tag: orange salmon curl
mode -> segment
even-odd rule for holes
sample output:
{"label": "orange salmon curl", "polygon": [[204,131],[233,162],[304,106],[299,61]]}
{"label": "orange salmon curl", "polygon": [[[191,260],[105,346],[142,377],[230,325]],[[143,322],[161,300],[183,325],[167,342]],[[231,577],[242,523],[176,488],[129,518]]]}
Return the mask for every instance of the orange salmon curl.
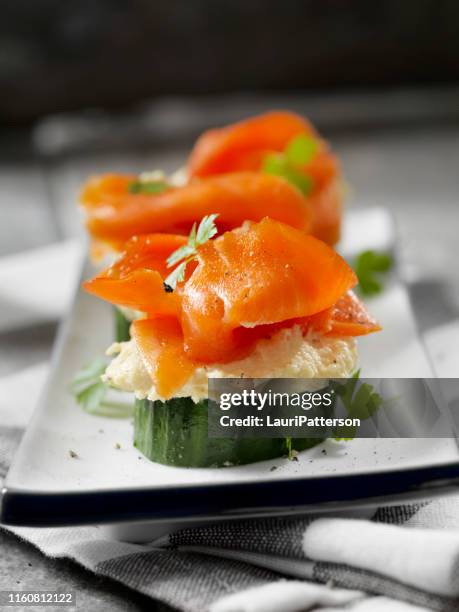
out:
{"label": "orange salmon curl", "polygon": [[325,243],[302,231],[270,218],[266,218],[259,222],[249,222],[199,246],[194,260],[188,265],[184,279],[173,291],[164,282],[170,270],[164,262],[175,250],[186,245],[186,237],[165,234],[155,234],[133,238],[128,242],[122,255],[115,264],[84,284],[87,291],[114,304],[131,307],[146,313],[146,317],[135,321],[131,327],[132,338],[160,394],[164,397],[173,397],[174,393],[199,365],[230,362],[250,354],[259,339],[270,335],[283,327],[299,324],[306,330],[314,329],[318,334],[342,337],[363,335],[380,330],[379,326],[351,290],[358,283],[354,272],[341,256]]}
{"label": "orange salmon curl", "polygon": [[314,157],[302,167],[302,171],[313,180],[313,190],[303,198],[309,202],[313,214],[311,232],[320,239],[332,245],[339,241],[342,214],[343,188],[340,168],[336,156],[331,152],[327,143],[321,138],[308,121],[297,114],[285,111],[273,111],[223,127],[206,131],[198,139],[188,159],[187,168],[190,177],[207,177],[218,174],[246,171],[261,171],[265,157],[271,153],[281,153],[295,137],[303,135],[313,138],[317,145],[317,151]]}
{"label": "orange salmon curl", "polygon": [[117,246],[135,235],[159,232],[163,233],[188,234],[194,222],[209,214],[219,213],[219,231],[226,231],[241,226],[245,220],[258,221],[268,216],[305,232],[310,232],[312,220],[312,208],[297,189],[279,177],[253,172],[240,172],[232,174],[197,179],[182,187],[172,187],[158,194],[129,193],[129,184],[134,180],[132,176],[123,177],[108,175],[92,179],[83,190],[81,198],[86,214],[86,224],[90,234],[94,239]]}

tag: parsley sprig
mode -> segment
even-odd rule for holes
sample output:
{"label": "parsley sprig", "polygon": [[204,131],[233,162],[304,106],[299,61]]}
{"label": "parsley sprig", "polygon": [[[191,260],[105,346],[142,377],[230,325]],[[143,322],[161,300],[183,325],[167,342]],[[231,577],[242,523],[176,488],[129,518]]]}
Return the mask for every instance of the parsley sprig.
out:
{"label": "parsley sprig", "polygon": [[100,378],[105,371],[107,364],[105,360],[99,357],[84,366],[73,378],[69,386],[69,390],[74,396],[77,402],[87,412],[94,415],[116,418],[127,418],[132,412],[132,405],[122,402],[108,400],[107,396],[111,388]]}
{"label": "parsley sprig", "polygon": [[311,161],[316,156],[318,149],[318,144],[316,140],[306,135],[298,135],[289,142],[283,153],[273,153],[267,154],[264,158],[262,168],[263,172],[282,177],[295,186],[305,195],[308,195],[312,190],[314,186],[313,179],[305,173],[302,167]]}
{"label": "parsley sprig", "polygon": [[382,292],[383,288],[383,284],[382,280],[385,274],[389,272],[393,265],[392,257],[388,253],[382,252],[378,252],[371,250],[367,250],[358,255],[354,263],[354,269],[359,281],[358,289],[361,294],[367,296],[373,296]]}
{"label": "parsley sprig", "polygon": [[139,180],[131,182],[128,186],[128,192],[132,194],[159,194],[167,190],[170,186],[164,181],[143,181]]}
{"label": "parsley sprig", "polygon": [[215,224],[215,220],[219,214],[212,214],[204,217],[196,229],[196,223],[194,223],[188,238],[188,243],[175,251],[168,257],[167,262],[168,268],[178,265],[164,281],[167,286],[175,289],[178,282],[183,282],[185,278],[186,265],[197,258],[197,249],[217,234],[218,230]]}
{"label": "parsley sprig", "polygon": [[[344,382],[339,382],[335,380],[331,383],[333,391],[341,401],[346,411],[349,418],[356,418],[362,420],[368,419],[377,412],[383,403],[383,399],[380,394],[376,392],[371,384],[365,382],[360,382],[360,370],[357,370],[351,377]],[[349,440],[354,438],[356,434],[356,428],[352,426],[344,426],[342,427],[337,427],[334,433],[336,440]]]}

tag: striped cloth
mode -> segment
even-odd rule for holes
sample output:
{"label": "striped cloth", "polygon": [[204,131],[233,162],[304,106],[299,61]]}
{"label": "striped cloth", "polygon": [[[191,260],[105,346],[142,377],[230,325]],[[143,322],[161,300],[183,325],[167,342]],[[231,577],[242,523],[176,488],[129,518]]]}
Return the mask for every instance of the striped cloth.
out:
{"label": "striped cloth", "polygon": [[[428,609],[446,612],[459,610],[459,498],[449,497],[419,504],[396,506],[377,509],[371,520],[331,517],[272,518],[241,520],[182,530],[144,545],[112,541],[99,527],[86,527],[42,529],[4,527],[38,547],[46,556],[70,558],[97,574],[107,576],[142,593],[186,612],[286,612],[312,609],[392,612]],[[40,365],[0,380],[0,478],[4,477],[29,415],[25,404],[24,410],[11,409],[10,397],[21,398],[26,388],[28,397],[38,395],[47,370],[46,365]]]}

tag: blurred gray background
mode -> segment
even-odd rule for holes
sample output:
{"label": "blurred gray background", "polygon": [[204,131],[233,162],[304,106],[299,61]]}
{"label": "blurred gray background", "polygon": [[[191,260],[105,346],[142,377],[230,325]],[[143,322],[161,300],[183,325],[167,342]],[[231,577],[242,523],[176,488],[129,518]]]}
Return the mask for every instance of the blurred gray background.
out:
{"label": "blurred gray background", "polygon": [[[272,108],[289,108],[308,116],[328,138],[341,159],[352,190],[347,207],[386,206],[395,214],[400,248],[400,271],[409,284],[421,330],[459,317],[459,268],[456,264],[459,224],[459,7],[457,0],[283,0],[230,0],[223,2],[208,0],[82,0],[73,3],[56,0],[3,0],[0,24],[0,267],[7,256],[83,233],[76,202],[79,188],[88,175],[106,171],[130,172],[156,168],[171,170],[181,165],[194,138],[206,127],[223,124]],[[20,572],[23,588],[35,588],[39,582],[55,589],[64,586],[77,590],[83,607],[93,610],[151,609],[151,603],[118,586],[90,576],[70,563],[58,567],[27,546],[0,532],[0,586],[6,589]],[[55,321],[33,327],[0,333],[0,376],[48,358],[55,331]]]}
{"label": "blurred gray background", "polygon": [[455,0],[286,0],[93,0],[66,2],[60,0],[3,0],[0,24],[0,120],[6,123],[23,123],[49,113],[91,106],[121,108],[151,96],[223,93],[230,91],[321,89],[370,86],[383,87],[406,84],[451,82],[459,77],[457,55],[459,51],[459,6]]}

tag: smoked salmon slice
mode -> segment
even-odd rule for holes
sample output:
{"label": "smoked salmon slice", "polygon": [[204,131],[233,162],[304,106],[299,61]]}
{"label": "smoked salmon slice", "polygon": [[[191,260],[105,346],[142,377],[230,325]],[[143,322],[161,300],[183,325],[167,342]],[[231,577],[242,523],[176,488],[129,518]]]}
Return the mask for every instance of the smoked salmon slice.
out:
{"label": "smoked salmon slice", "polygon": [[285,111],[273,111],[222,128],[206,131],[197,141],[188,160],[187,169],[190,175],[199,177],[245,170],[259,170],[263,156],[269,152],[278,151],[283,151],[288,142],[301,133],[317,137],[316,133],[310,123],[296,114]]}
{"label": "smoked salmon slice", "polygon": [[124,190],[117,184],[116,189],[105,196],[104,186],[107,180],[111,184],[112,178],[100,177],[99,181],[100,203],[95,206],[97,188],[95,184],[83,191],[83,203],[87,201],[89,188],[89,204],[86,208],[88,230],[95,240],[116,244],[124,242],[134,235],[158,232],[188,234],[194,222],[209,214],[215,213],[219,215],[219,231],[225,231],[238,227],[246,220],[259,221],[267,216],[306,232],[310,230],[312,215],[311,206],[297,189],[279,177],[252,172],[242,172],[193,181],[182,188],[171,188],[159,194],[129,194],[127,180]]}
{"label": "smoked salmon slice", "polygon": [[312,191],[303,197],[311,206],[313,217],[311,232],[315,236],[329,244],[335,244],[340,238],[343,193],[338,160],[329,149],[327,143],[315,132],[310,123],[301,117],[292,113],[279,111],[264,114],[226,127],[205,132],[197,141],[189,158],[187,168],[190,176],[201,177],[224,173],[239,172],[245,170],[262,171],[266,156],[275,152],[284,152],[289,144],[296,136],[303,135],[313,138],[318,150],[310,161],[296,168],[312,180]]}
{"label": "smoked salmon slice", "polygon": [[122,197],[128,192],[130,184],[137,180],[136,175],[126,174],[122,175],[116,174],[106,174],[98,177],[91,177],[84,186],[80,195],[80,200],[83,205],[88,208],[100,206],[102,204],[116,206],[122,201]]}
{"label": "smoked salmon slice", "polygon": [[312,315],[331,307],[357,282],[356,276],[350,267],[333,249],[315,238],[276,221],[267,218],[259,223],[246,223],[243,227],[227,233],[201,247],[198,253],[198,264],[189,280],[184,284],[182,298],[182,322],[186,349],[195,360],[217,362],[225,359],[236,348],[234,330],[239,327],[249,328]]}
{"label": "smoked salmon slice", "polygon": [[372,317],[364,305],[353,291],[349,290],[346,294],[339,298],[337,302],[331,307],[299,322],[303,326],[306,331],[311,329],[320,334],[335,337],[353,337],[366,335],[370,333],[376,332],[382,329],[378,322]]}
{"label": "smoked salmon slice", "polygon": [[331,309],[331,327],[328,335],[339,336],[360,336],[379,331],[382,329],[378,322],[371,316],[365,306],[353,292],[349,291],[348,293],[341,297]]}
{"label": "smoked salmon slice", "polygon": [[146,369],[155,385],[158,394],[166,399],[172,397],[175,391],[185,384],[196,368],[196,364],[189,359],[184,350],[182,330],[177,319],[165,317],[150,319],[141,319],[134,321],[131,327],[131,334]]}
{"label": "smoked salmon slice", "polygon": [[313,211],[311,232],[314,236],[330,245],[334,245],[339,241],[341,232],[341,221],[343,209],[343,186],[341,181],[333,180],[321,189],[314,192],[308,199]]}
{"label": "smoked salmon slice", "polygon": [[163,279],[169,274],[166,261],[170,254],[186,244],[187,240],[184,236],[161,234],[133,237],[125,246],[125,250],[122,256],[111,266],[99,275],[83,284],[86,291],[112,303],[117,305],[135,309],[147,313],[167,315],[179,314],[180,306],[180,299],[178,293],[173,294],[165,291]]}
{"label": "smoked salmon slice", "polygon": [[175,251],[187,243],[187,237],[174,234],[164,234],[150,234],[132,237],[125,245],[123,255],[114,262],[106,272],[112,278],[123,278],[130,274],[133,270],[145,268],[145,269],[158,271],[164,277],[168,275],[170,271],[167,266],[167,258]]}

